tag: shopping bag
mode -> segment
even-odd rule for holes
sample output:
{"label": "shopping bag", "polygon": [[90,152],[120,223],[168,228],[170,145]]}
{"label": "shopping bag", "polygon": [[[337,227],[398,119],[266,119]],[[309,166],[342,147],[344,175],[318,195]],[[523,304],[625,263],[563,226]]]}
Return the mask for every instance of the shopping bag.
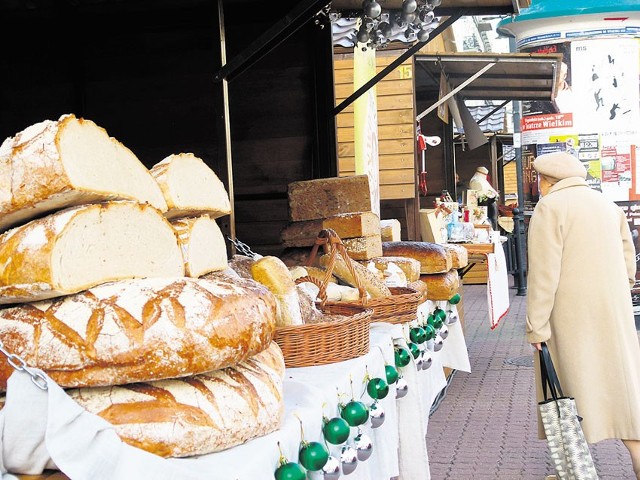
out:
{"label": "shopping bag", "polygon": [[597,480],[598,477],[589,448],[580,424],[581,419],[578,415],[575,400],[571,397],[564,396],[546,344],[542,342],[542,348],[540,352],[540,368],[544,400],[538,403],[539,410],[547,440],[547,443],[556,472],[557,478],[561,480]]}

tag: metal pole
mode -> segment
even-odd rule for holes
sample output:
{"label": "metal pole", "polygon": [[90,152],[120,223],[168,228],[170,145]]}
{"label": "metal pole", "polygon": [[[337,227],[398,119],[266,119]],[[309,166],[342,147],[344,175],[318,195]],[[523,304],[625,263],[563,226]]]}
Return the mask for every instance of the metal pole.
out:
{"label": "metal pole", "polygon": [[[514,128],[513,141],[515,153],[516,167],[518,208],[513,210],[514,216],[514,235],[516,250],[516,269],[514,278],[514,282],[517,289],[516,295],[521,296],[525,296],[527,292],[526,273],[526,238],[524,220],[524,192],[522,168],[521,127],[520,129],[521,109],[521,101],[513,101],[513,118]],[[512,36],[509,40],[510,44],[510,51],[516,52],[515,40]]]}
{"label": "metal pole", "polygon": [[[222,113],[224,125],[224,139],[227,175],[228,194],[231,206],[231,210],[229,218],[229,234],[231,238],[236,239],[235,210],[235,200],[233,178],[233,166],[231,138],[230,116],[229,101],[228,82],[226,78],[222,78],[222,83],[223,111]],[[223,0],[218,0],[218,14],[219,24],[220,46],[221,64],[226,66],[226,34],[224,18]],[[235,253],[235,245],[232,244],[232,254]]]}

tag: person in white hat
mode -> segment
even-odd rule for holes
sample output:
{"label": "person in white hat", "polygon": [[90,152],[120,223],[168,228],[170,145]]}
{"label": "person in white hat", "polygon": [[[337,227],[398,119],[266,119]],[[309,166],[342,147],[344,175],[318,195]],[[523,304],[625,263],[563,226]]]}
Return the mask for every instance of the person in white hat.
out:
{"label": "person in white hat", "polygon": [[[582,426],[587,442],[593,443],[612,438],[621,439],[630,452],[635,475],[640,480],[640,349],[633,311],[630,288],[635,283],[636,269],[635,249],[627,219],[622,209],[599,192],[590,188],[585,180],[587,173],[585,166],[576,157],[565,152],[557,152],[538,156],[532,165],[538,174],[541,197],[534,210],[528,230],[528,280],[526,338],[539,351],[541,342],[546,342],[554,362],[564,394],[575,398],[578,414],[583,417]],[[538,401],[542,400],[540,374],[536,357],[536,384],[538,388]],[[540,438],[544,438],[544,431],[539,427]]]}
{"label": "person in white hat", "polygon": [[493,187],[487,178],[488,173],[488,169],[480,165],[476,170],[469,182],[469,188],[476,191],[478,194],[494,200],[488,204],[487,211],[487,216],[491,222],[493,230],[497,230],[497,215],[498,213],[497,202],[499,195],[497,191]]}
{"label": "person in white hat", "polygon": [[485,194],[488,192],[493,195],[497,197],[498,193],[493,187],[488,180],[487,176],[489,172],[487,168],[480,166],[476,170],[469,183],[469,187],[472,189]]}

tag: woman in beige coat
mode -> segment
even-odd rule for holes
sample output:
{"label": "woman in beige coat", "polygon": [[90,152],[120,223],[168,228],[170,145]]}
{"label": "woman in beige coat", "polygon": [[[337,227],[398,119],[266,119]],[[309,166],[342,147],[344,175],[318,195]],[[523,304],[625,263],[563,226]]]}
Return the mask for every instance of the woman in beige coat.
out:
{"label": "woman in beige coat", "polygon": [[[586,171],[580,161],[570,154],[558,152],[539,156],[534,162],[534,168],[538,173],[542,197],[536,206],[529,226],[528,257],[527,340],[539,351],[541,342],[547,342],[565,395],[574,396],[587,442],[592,443],[608,438],[622,439],[631,454],[635,474],[640,480],[640,347],[634,319],[629,285],[634,285],[636,268],[635,251],[629,227],[623,211],[601,193],[591,189],[585,181]],[[539,402],[542,398],[539,369],[535,368]]]}

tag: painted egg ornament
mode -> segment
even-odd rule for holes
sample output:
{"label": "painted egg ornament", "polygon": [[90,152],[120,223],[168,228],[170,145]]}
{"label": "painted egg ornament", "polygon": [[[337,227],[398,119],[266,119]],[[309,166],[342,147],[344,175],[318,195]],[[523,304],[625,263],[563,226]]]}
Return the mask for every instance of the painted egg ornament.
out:
{"label": "painted egg ornament", "polygon": [[305,468],[310,471],[316,471],[321,470],[328,460],[329,456],[329,452],[327,448],[323,443],[317,442],[302,442],[299,452],[299,463]]}
{"label": "painted egg ornament", "polygon": [[379,402],[374,402],[370,407],[369,412],[370,410],[370,419],[372,428],[377,428],[381,426],[384,422],[386,418],[385,412],[382,406],[377,403]]}
{"label": "painted egg ornament", "polygon": [[399,376],[398,370],[392,365],[386,365],[385,368],[385,374],[388,386],[389,385],[394,384],[397,380]]}
{"label": "painted egg ornament", "polygon": [[341,416],[349,425],[353,427],[358,426],[364,424],[367,420],[369,416],[369,411],[366,405],[362,402],[354,400],[350,400],[341,410]]}
{"label": "painted egg ornament", "polygon": [[422,370],[423,368],[423,363],[422,352],[420,352],[418,356],[415,360],[416,369],[418,370]]}
{"label": "painted egg ornament", "polygon": [[338,480],[340,477],[340,463],[338,459],[333,456],[329,456],[327,463],[322,467],[323,479],[326,480]]}
{"label": "painted egg ornament", "polygon": [[406,381],[403,377],[400,377],[396,383],[396,399],[402,398],[407,395],[408,391],[408,385]]}
{"label": "painted egg ornament", "polygon": [[294,462],[285,462],[286,463],[281,463],[281,465],[276,469],[275,474],[275,480],[306,480],[306,472],[304,468],[299,464]]}
{"label": "painted egg ornament", "polygon": [[444,322],[444,319],[445,321],[447,315],[445,311],[441,308],[440,307],[436,307],[434,310],[433,314],[436,319],[439,319]]}
{"label": "painted egg ornament", "polygon": [[373,446],[372,441],[369,436],[359,433],[354,440],[354,445],[356,450],[358,461],[365,461],[369,459],[373,451]]}
{"label": "painted egg ornament", "polygon": [[380,399],[384,399],[387,395],[389,391],[389,387],[387,383],[384,379],[380,378],[372,378],[367,384],[367,392],[372,399],[376,400]]}
{"label": "painted egg ornament", "polygon": [[429,369],[431,366],[433,361],[431,353],[429,350],[426,350],[422,352],[422,361],[423,359],[422,365],[422,369],[425,370]]}
{"label": "painted egg ornament", "polygon": [[457,322],[459,318],[458,319],[458,314],[453,311],[454,310],[449,310],[448,313],[447,322],[445,322],[449,325],[453,324]]}
{"label": "painted egg ornament", "polygon": [[440,351],[443,347],[443,340],[441,336],[439,335],[438,334],[434,340],[434,351],[436,352]]}
{"label": "painted egg ornament", "polygon": [[435,338],[436,334],[437,333],[435,328],[431,325],[427,325],[425,328],[425,330],[427,337],[427,341],[432,340]]}
{"label": "painted egg ornament", "polygon": [[442,338],[443,340],[447,338],[449,335],[449,330],[446,324],[440,328],[440,329],[438,333]]}
{"label": "painted egg ornament", "polygon": [[434,315],[433,314],[429,314],[427,318],[427,325],[433,327],[435,327],[434,326],[436,319]]}
{"label": "painted egg ornament", "polygon": [[418,345],[414,343],[410,342],[408,345],[412,356],[413,356],[414,359],[418,358],[418,357],[420,353],[420,349]]}
{"label": "painted egg ornament", "polygon": [[358,463],[358,459],[356,450],[350,445],[346,445],[342,447],[340,458],[340,462],[343,474],[348,475],[353,472],[356,468]]}
{"label": "painted egg ornament", "polygon": [[460,295],[456,293],[456,294],[451,297],[448,302],[449,303],[453,305],[457,305],[460,301],[461,299]]}
{"label": "painted egg ornament", "polygon": [[340,417],[335,417],[326,421],[323,426],[323,434],[328,443],[339,445],[343,443],[348,439],[351,432],[350,427],[346,420]]}
{"label": "painted egg ornament", "polygon": [[420,344],[424,343],[427,339],[425,329],[419,326],[411,328],[410,333],[410,338],[413,343]]}
{"label": "painted egg ornament", "polygon": [[396,367],[403,367],[407,366],[410,362],[411,358],[411,353],[406,348],[402,347],[397,347],[395,350],[395,361]]}

